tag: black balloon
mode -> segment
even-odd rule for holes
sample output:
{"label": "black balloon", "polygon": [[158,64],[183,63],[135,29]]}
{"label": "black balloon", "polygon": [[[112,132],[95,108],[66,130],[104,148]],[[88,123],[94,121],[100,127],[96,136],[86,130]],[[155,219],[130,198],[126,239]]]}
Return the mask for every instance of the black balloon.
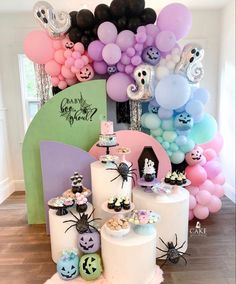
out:
{"label": "black balloon", "polygon": [[97,31],[100,24],[95,24],[95,27],[94,25],[92,32],[93,30],[93,35],[97,37]]}
{"label": "black balloon", "polygon": [[52,87],[52,92],[53,96],[62,91],[59,87],[55,86]]}
{"label": "black balloon", "polygon": [[142,22],[141,24],[141,21],[139,17],[134,17],[130,18],[130,19],[128,23],[128,30],[130,30],[134,32],[135,34],[136,32],[138,27],[141,26]]}
{"label": "black balloon", "polygon": [[126,29],[127,25],[127,21],[128,22],[126,17],[124,16],[120,18],[117,20],[117,27],[119,31],[121,31],[125,29]]}
{"label": "black balloon", "polygon": [[77,25],[76,15],[77,17],[77,11],[71,11],[69,14],[71,18],[71,27],[76,27]]}
{"label": "black balloon", "polygon": [[126,0],[113,0],[110,5],[110,9],[111,13],[114,17],[119,18],[125,15],[126,13],[127,8],[127,4]]}
{"label": "black balloon", "polygon": [[131,16],[137,16],[141,15],[144,9],[145,5],[145,0],[127,0],[128,10],[128,15]]}
{"label": "black balloon", "polygon": [[83,35],[81,38],[80,42],[83,44],[86,49],[87,49],[89,44],[90,44],[91,40],[89,36]]}
{"label": "black balloon", "polygon": [[95,8],[95,12],[94,13],[96,22],[101,23],[107,21],[109,21],[111,19],[111,15],[110,8],[105,4],[100,4]]}
{"label": "black balloon", "polygon": [[145,8],[141,16],[142,23],[146,25],[149,24],[154,24],[156,20],[156,18],[157,16],[155,11],[151,8]]}
{"label": "black balloon", "polygon": [[94,15],[93,14],[90,10],[86,9],[81,9],[77,14],[76,18],[78,27],[83,30],[93,28],[93,27],[95,23]]}
{"label": "black balloon", "polygon": [[68,35],[70,40],[75,43],[80,41],[82,36],[82,31],[77,28],[73,28],[69,31]]}

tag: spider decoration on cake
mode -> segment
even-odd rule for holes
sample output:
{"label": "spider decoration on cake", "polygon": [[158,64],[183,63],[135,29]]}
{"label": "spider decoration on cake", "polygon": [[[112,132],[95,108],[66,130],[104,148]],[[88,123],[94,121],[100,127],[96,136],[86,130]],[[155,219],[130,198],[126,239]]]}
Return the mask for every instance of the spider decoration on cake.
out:
{"label": "spider decoration on cake", "polygon": [[163,250],[157,247],[157,249],[165,253],[165,254],[157,258],[158,259],[162,258],[162,257],[166,256],[166,258],[164,262],[161,266],[161,267],[165,265],[167,261],[172,262],[170,263],[176,264],[179,262],[180,258],[183,258],[185,262],[185,266],[187,264],[187,260],[186,259],[183,255],[190,255],[190,254],[183,252],[178,249],[181,249],[183,247],[186,242],[185,240],[180,247],[177,247],[178,243],[177,242],[177,234],[175,234],[176,240],[175,244],[174,246],[173,242],[167,242],[167,245],[163,240],[163,239],[159,237],[159,238],[163,244],[164,244],[167,249],[168,250]]}
{"label": "spider decoration on cake", "polygon": [[133,164],[132,162],[130,166],[129,167],[126,163],[122,162],[118,165],[114,162],[113,163],[115,164],[116,168],[107,168],[107,170],[111,170],[116,171],[118,172],[118,176],[117,176],[111,180],[111,182],[115,180],[121,176],[122,180],[122,189],[125,181],[126,183],[128,180],[128,178],[132,178],[133,182],[135,183],[134,175],[137,180],[137,174],[135,173],[136,169],[132,169]]}
{"label": "spider decoration on cake", "polygon": [[71,228],[75,226],[79,234],[83,234],[88,232],[92,233],[95,229],[95,231],[99,232],[97,228],[90,224],[93,222],[99,220],[101,220],[101,218],[97,218],[91,219],[91,217],[93,214],[95,210],[94,208],[93,210],[90,214],[90,215],[83,213],[84,214],[79,213],[80,218],[79,218],[76,216],[70,211],[70,212],[72,215],[76,220],[67,220],[62,223],[66,223],[71,222],[75,224],[73,224],[66,229],[65,233]]}

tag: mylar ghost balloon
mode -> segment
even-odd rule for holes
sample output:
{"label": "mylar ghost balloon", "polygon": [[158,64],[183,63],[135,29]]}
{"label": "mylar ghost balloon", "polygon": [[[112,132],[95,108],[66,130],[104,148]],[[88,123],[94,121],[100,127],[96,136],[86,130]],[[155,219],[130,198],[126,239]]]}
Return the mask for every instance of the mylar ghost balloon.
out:
{"label": "mylar ghost balloon", "polygon": [[142,58],[145,63],[150,64],[154,66],[158,64],[161,58],[161,55],[159,50],[155,47],[153,46],[149,46],[151,47],[148,47],[144,49],[142,54]]}
{"label": "mylar ghost balloon", "polygon": [[101,275],[102,271],[101,259],[99,255],[97,254],[86,254],[81,257],[80,264],[80,274],[83,279],[88,280],[88,281],[97,279]]}
{"label": "mylar ghost balloon", "polygon": [[117,67],[115,66],[108,66],[107,69],[108,74],[111,75],[117,73]]}
{"label": "mylar ghost balloon", "polygon": [[201,165],[205,163],[206,161],[206,160],[203,154],[203,149],[201,147],[197,146],[195,146],[195,147],[192,151],[187,153],[185,157],[186,161],[189,164],[187,165],[193,166],[198,164],[202,164]]}
{"label": "mylar ghost balloon", "polygon": [[186,112],[181,112],[183,113],[180,113],[176,116],[174,121],[174,125],[177,131],[186,131],[190,130],[193,126],[193,119],[191,115]]}
{"label": "mylar ghost balloon", "polygon": [[128,86],[127,90],[127,94],[130,99],[134,101],[143,101],[143,102],[152,100],[154,97],[154,88],[153,88],[155,80],[154,72],[153,67],[147,64],[142,64],[135,68],[134,73],[134,78],[136,82],[136,85],[132,84]]}
{"label": "mylar ghost balloon", "polygon": [[191,84],[192,83],[197,83],[203,78],[204,74],[204,72],[203,67],[201,62],[204,56],[204,49],[200,46],[196,44],[192,43],[193,44],[189,44],[184,47],[182,52],[180,61],[177,64],[175,68],[175,73],[179,73],[185,75]]}
{"label": "mylar ghost balloon", "polygon": [[91,80],[94,76],[94,71],[92,67],[89,64],[85,66],[77,73],[76,74],[77,79],[81,82],[83,82]]}
{"label": "mylar ghost balloon", "polygon": [[97,252],[100,248],[100,233],[96,231],[92,231],[94,232],[89,232],[82,234],[79,235],[78,243],[78,247],[82,252],[87,253],[93,253]]}
{"label": "mylar ghost balloon", "polygon": [[77,254],[73,252],[64,252],[60,259],[58,260],[57,265],[57,271],[61,279],[66,280],[71,280],[75,278],[79,275],[79,258]]}
{"label": "mylar ghost balloon", "polygon": [[44,1],[40,1],[35,4],[35,5],[33,9],[34,13],[34,17],[38,20],[41,25],[48,33],[50,37],[55,38],[62,38],[66,33],[69,29],[71,25],[71,19],[69,14],[63,11],[55,11],[53,7],[48,2]]}

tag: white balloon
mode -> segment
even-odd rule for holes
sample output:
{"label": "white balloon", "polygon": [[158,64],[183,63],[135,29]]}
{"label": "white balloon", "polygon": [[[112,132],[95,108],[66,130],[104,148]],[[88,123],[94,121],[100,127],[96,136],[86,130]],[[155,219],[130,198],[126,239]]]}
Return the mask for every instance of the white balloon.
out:
{"label": "white balloon", "polygon": [[163,66],[159,66],[158,68],[157,66],[156,73],[157,79],[160,80],[165,77],[169,75],[170,73],[169,69],[167,67]]}

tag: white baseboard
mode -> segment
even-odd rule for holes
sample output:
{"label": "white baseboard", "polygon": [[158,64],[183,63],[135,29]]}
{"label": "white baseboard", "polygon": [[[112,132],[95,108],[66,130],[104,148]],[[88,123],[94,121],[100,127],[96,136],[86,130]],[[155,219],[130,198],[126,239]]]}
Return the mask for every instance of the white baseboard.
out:
{"label": "white baseboard", "polygon": [[0,204],[6,199],[15,191],[14,182],[8,179],[6,179],[0,182]]}
{"label": "white baseboard", "polygon": [[225,195],[231,200],[235,203],[235,196],[236,192],[235,188],[233,188],[230,184],[226,183],[225,182],[224,187]]}
{"label": "white baseboard", "polygon": [[13,183],[14,181],[14,185],[15,191],[25,191],[25,187],[24,180],[14,180]]}

